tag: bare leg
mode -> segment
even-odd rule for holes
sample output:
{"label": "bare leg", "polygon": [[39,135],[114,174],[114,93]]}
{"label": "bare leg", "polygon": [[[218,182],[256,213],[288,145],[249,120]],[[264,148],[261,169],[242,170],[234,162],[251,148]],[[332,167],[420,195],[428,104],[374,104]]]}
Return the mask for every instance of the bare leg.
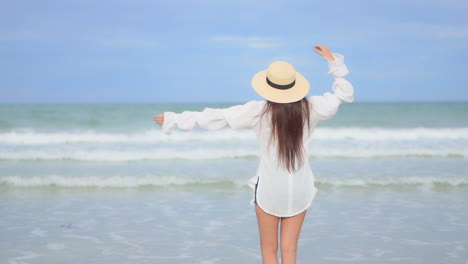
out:
{"label": "bare leg", "polygon": [[281,254],[282,264],[296,264],[297,254],[297,248],[298,240],[304,219],[307,211],[301,213],[292,217],[285,217],[281,219],[281,240],[280,244],[281,248]]}
{"label": "bare leg", "polygon": [[257,205],[255,206],[258,223],[260,236],[260,241],[262,254],[263,264],[278,264],[277,249],[278,251],[278,230],[279,222],[280,218],[266,213]]}

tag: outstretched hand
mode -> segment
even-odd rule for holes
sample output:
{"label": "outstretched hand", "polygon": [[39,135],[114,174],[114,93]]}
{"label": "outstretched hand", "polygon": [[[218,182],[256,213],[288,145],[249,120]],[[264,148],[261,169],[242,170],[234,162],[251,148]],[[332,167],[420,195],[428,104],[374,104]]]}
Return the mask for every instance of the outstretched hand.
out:
{"label": "outstretched hand", "polygon": [[161,127],[163,125],[164,121],[164,114],[161,114],[153,116],[154,121],[158,123]]}
{"label": "outstretched hand", "polygon": [[334,60],[334,58],[330,51],[328,47],[323,45],[317,45],[313,47],[315,48],[314,49],[318,54],[327,58],[330,60]]}

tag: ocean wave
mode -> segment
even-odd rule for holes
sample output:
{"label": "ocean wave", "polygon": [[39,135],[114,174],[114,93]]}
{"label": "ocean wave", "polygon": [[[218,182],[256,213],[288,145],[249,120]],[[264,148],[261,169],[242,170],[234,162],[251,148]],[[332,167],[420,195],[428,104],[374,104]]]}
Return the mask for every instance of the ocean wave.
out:
{"label": "ocean wave", "polygon": [[[196,178],[171,176],[142,175],[138,176],[111,176],[107,177],[97,176],[78,176],[46,175],[44,176],[0,176],[0,184],[17,187],[45,187],[49,186],[64,187],[107,187],[130,188],[150,186],[157,187],[180,186],[191,186],[195,185],[209,187],[233,187],[247,187],[247,179],[210,178],[194,177]],[[323,187],[363,187],[372,188],[402,186],[411,186],[415,187],[422,186],[449,186],[468,187],[468,178],[454,177],[383,177],[381,178],[355,178],[335,179],[335,178],[315,180],[315,185]]]}
{"label": "ocean wave", "polygon": [[108,133],[88,131],[78,132],[51,132],[47,133],[37,132],[14,132],[0,133],[0,144],[29,144],[33,145],[54,144],[92,143],[104,144],[123,143],[164,143],[193,141],[210,142],[223,141],[244,140],[255,140],[255,135],[252,131],[244,130],[239,131],[223,129],[214,133],[209,133],[206,131],[193,131],[189,133],[179,131],[169,135],[165,134],[160,130],[151,130],[139,133]]}
{"label": "ocean wave", "polygon": [[[33,145],[54,144],[68,144],[91,143],[105,144],[120,143],[172,143],[194,141],[208,142],[239,141],[251,141],[255,140],[255,135],[252,131],[246,130],[241,130],[223,129],[216,131],[208,131],[196,130],[188,133],[180,131],[175,132],[170,135],[166,135],[160,130],[150,130],[138,133],[110,133],[90,131],[76,132],[39,132],[31,131],[25,132],[13,131],[0,133],[0,144],[29,144]],[[468,139],[468,128],[425,128],[421,127],[400,129],[380,128],[340,127],[341,128],[319,127],[314,130],[313,139],[317,141],[338,140],[390,141],[427,140],[464,140]]]}
{"label": "ocean wave", "polygon": [[56,175],[49,175],[47,176],[34,176],[30,177],[18,176],[6,176],[0,177],[0,184],[4,184],[21,187],[48,186],[71,187],[133,187],[150,186],[161,187],[173,185],[176,186],[180,186],[198,184],[204,185],[223,184],[227,184],[242,185],[243,183],[239,181],[235,181],[227,179],[207,179],[170,176],[165,177],[148,175],[144,176],[114,176],[110,177],[92,176],[84,176],[76,177]]}
{"label": "ocean wave", "polygon": [[27,150],[5,151],[0,151],[0,160],[61,160],[81,161],[92,162],[119,162],[134,161],[157,160],[175,160],[179,159],[188,160],[208,160],[215,159],[238,158],[245,158],[247,159],[259,157],[257,149],[232,149],[226,150],[221,148],[183,149],[164,149],[163,148],[151,150],[129,150],[125,151],[113,150],[51,150],[47,149],[43,150]]}
{"label": "ocean wave", "polygon": [[[0,160],[8,161],[9,160],[20,161],[37,160],[39,161],[64,160],[90,162],[121,162],[138,161],[161,160],[201,160],[224,159],[259,159],[259,150],[255,148],[245,148],[194,148],[190,149],[166,148],[162,148],[147,150],[125,150],[91,149],[87,150],[81,149],[76,150],[58,149],[48,149],[30,150],[0,151]],[[431,147],[407,148],[377,147],[372,148],[355,146],[351,147],[314,147],[309,157],[310,159],[319,158],[384,158],[412,157],[423,158],[448,158],[463,159],[468,158],[468,149],[463,147],[457,148],[440,148],[436,149]]]}

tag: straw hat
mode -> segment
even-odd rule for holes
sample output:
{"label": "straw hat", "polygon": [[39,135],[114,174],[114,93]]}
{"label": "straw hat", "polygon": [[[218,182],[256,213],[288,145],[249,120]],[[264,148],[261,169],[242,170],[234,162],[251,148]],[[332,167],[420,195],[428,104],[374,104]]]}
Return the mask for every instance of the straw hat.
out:
{"label": "straw hat", "polygon": [[278,103],[290,103],[299,101],[307,95],[310,89],[310,85],[304,76],[297,72],[291,64],[283,61],[277,61],[270,64],[267,70],[259,71],[253,78],[251,83],[254,90],[262,97],[270,101]]}

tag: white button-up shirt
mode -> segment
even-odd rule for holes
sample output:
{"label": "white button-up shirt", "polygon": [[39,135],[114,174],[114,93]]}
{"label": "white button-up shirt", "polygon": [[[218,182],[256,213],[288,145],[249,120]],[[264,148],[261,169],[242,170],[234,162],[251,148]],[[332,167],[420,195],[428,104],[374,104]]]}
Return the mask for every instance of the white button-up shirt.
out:
{"label": "white button-up shirt", "polygon": [[[248,181],[248,185],[253,189],[252,203],[255,199],[259,207],[269,214],[280,217],[288,217],[296,215],[309,208],[315,196],[317,189],[314,184],[314,176],[310,164],[307,160],[309,153],[308,147],[312,138],[313,128],[321,121],[332,118],[336,113],[341,103],[354,101],[353,85],[343,77],[350,72],[344,62],[344,55],[333,53],[335,60],[327,60],[329,65],[329,74],[333,76],[335,80],[332,86],[333,93],[327,92],[320,96],[312,96],[308,97],[310,104],[310,131],[305,128],[303,141],[306,161],[302,167],[293,173],[289,173],[285,168],[278,166],[277,146],[274,140],[269,147],[269,140],[271,133],[270,118],[269,114],[263,116],[263,121],[261,115],[266,102],[253,100],[241,105],[237,105],[222,109],[206,108],[202,112],[186,111],[179,114],[171,112],[164,112],[163,132],[170,135],[176,127],[184,131],[190,131],[197,123],[200,128],[214,131],[227,125],[234,129],[248,128],[255,131],[261,150],[260,162],[255,176]],[[258,183],[256,193],[254,187]]]}

